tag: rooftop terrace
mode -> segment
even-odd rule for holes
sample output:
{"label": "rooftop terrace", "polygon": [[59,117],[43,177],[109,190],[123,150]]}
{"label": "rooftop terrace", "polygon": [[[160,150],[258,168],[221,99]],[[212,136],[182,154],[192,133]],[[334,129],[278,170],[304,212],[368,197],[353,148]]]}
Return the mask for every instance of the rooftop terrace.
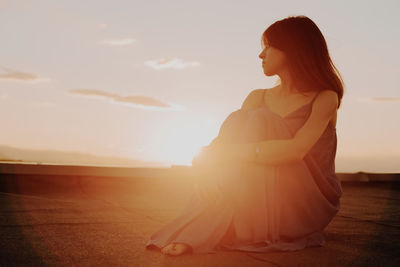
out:
{"label": "rooftop terrace", "polygon": [[187,254],[177,257],[164,255],[155,250],[145,250],[145,244],[151,233],[175,217],[185,205],[193,189],[191,180],[186,178],[191,167],[155,168],[133,168],[113,167],[10,164],[2,163],[0,167],[0,247],[0,266],[25,265],[35,266],[52,265],[66,265],[85,266],[89,265],[128,266],[400,266],[400,182],[400,174],[338,173],[338,177],[342,181],[343,193],[341,200],[341,210],[325,230],[326,242],[324,247],[307,248],[296,252],[254,253],[223,251],[215,254],[199,255]]}

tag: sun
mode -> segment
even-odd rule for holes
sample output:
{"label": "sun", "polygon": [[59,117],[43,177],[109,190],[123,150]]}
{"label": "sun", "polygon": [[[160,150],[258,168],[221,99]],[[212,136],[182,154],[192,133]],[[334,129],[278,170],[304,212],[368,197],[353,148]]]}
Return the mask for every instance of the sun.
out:
{"label": "sun", "polygon": [[218,126],[216,120],[206,118],[202,119],[196,119],[190,118],[186,121],[180,121],[178,125],[171,125],[166,131],[166,140],[169,140],[163,146],[162,150],[158,152],[160,153],[157,158],[162,158],[162,160],[175,165],[192,165],[192,160],[195,155],[199,153],[202,147],[207,145],[215,138],[218,131]]}

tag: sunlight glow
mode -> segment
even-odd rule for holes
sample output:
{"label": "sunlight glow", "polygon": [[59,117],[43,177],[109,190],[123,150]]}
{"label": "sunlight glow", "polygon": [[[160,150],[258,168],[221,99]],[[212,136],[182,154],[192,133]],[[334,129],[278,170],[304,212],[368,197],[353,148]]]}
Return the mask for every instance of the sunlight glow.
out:
{"label": "sunlight glow", "polygon": [[158,152],[157,158],[172,163],[170,164],[183,165],[191,165],[193,157],[200,151],[201,147],[209,144],[216,135],[218,127],[217,121],[210,119],[203,119],[188,117],[188,120],[183,122],[181,120],[178,125],[172,125],[167,129],[166,138],[167,141]]}

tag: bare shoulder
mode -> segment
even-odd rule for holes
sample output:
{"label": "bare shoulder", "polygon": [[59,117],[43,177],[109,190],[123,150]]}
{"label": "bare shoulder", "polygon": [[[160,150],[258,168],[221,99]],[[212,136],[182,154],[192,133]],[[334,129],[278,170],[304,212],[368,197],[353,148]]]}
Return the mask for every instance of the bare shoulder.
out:
{"label": "bare shoulder", "polygon": [[265,89],[253,89],[247,96],[242,104],[241,109],[246,110],[248,110],[256,108],[259,106],[261,98]]}
{"label": "bare shoulder", "polygon": [[309,120],[312,121],[318,121],[323,122],[327,120],[335,127],[336,125],[336,119],[339,102],[338,94],[332,90],[322,90],[317,94],[315,101],[312,106],[312,109]]}
{"label": "bare shoulder", "polygon": [[273,89],[271,88],[264,88],[266,89],[261,88],[259,89],[255,89],[250,92],[247,96],[242,105],[241,109],[248,110],[254,109],[260,107],[263,101],[264,92],[265,93],[269,93],[267,92]]}
{"label": "bare shoulder", "polygon": [[331,90],[321,90],[316,97],[314,105],[323,107],[321,106],[327,106],[333,108],[337,108],[339,100],[338,98],[338,94],[335,91]]}

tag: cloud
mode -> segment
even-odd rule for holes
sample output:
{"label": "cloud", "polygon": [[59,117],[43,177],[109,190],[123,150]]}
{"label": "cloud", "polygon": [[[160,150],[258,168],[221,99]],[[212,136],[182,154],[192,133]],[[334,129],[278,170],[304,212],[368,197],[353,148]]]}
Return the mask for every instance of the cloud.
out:
{"label": "cloud", "polygon": [[95,89],[72,89],[68,91],[70,94],[74,94],[92,97],[100,97],[109,99],[113,102],[119,104],[125,104],[142,108],[161,109],[166,110],[164,109],[177,110],[182,110],[182,107],[177,105],[162,102],[158,100],[151,97],[143,96],[121,96],[117,94],[109,93],[101,90]]}
{"label": "cloud", "polygon": [[112,46],[124,46],[134,44],[132,43],[136,42],[136,39],[130,38],[123,38],[119,39],[106,39],[99,42],[98,43],[103,45]]}
{"label": "cloud", "polygon": [[183,62],[181,59],[168,57],[169,58],[164,58],[156,60],[150,60],[145,62],[144,64],[157,70],[168,68],[181,69],[189,67],[195,67],[200,65],[200,63],[195,61],[191,62]]}
{"label": "cloud", "polygon": [[118,95],[117,94],[113,94],[105,92],[101,90],[93,89],[73,89],[68,91],[73,94],[77,94],[91,96],[98,96],[112,98],[118,97]]}
{"label": "cloud", "polygon": [[400,102],[400,97],[361,97],[357,98],[357,101],[364,102]]}
{"label": "cloud", "polygon": [[36,74],[28,73],[16,70],[11,70],[13,69],[1,67],[1,69],[5,70],[5,73],[0,73],[0,82],[1,80],[8,81],[15,81],[31,83],[46,82],[50,80],[49,78],[42,77]]}

